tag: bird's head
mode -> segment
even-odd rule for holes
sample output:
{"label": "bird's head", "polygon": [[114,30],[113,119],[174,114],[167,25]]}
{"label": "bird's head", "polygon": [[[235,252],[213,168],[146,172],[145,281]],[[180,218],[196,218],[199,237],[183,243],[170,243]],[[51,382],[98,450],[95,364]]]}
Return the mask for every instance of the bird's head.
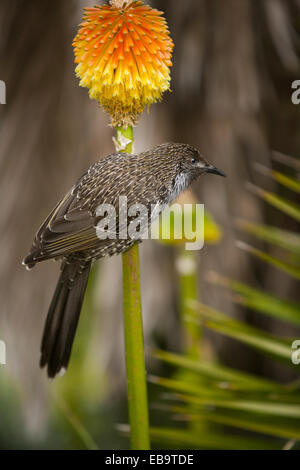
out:
{"label": "bird's head", "polygon": [[189,145],[185,144],[173,144],[176,150],[177,156],[179,160],[179,171],[185,173],[190,176],[192,180],[203,174],[213,174],[218,175],[224,177],[226,176],[224,172],[216,167],[210,164],[201,154],[198,150]]}
{"label": "bird's head", "polygon": [[176,168],[176,174],[184,176],[191,182],[192,181],[203,174],[215,174],[224,177],[226,176],[224,172],[207,162],[198,150],[187,144],[173,143],[166,143],[157,147],[151,152],[162,161],[168,162],[172,167]]}
{"label": "bird's head", "polygon": [[139,154],[139,158],[142,164],[146,166],[153,177],[163,186],[169,189],[171,200],[175,199],[180,193],[188,188],[192,182],[202,175],[211,173],[225,177],[225,173],[209,163],[205,160],[198,150],[187,144],[171,143],[165,143],[143,153]]}

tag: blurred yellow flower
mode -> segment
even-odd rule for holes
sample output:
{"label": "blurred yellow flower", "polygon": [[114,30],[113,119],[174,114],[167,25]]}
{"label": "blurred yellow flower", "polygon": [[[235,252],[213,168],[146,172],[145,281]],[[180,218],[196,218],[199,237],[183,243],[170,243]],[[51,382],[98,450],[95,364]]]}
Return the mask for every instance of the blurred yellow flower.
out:
{"label": "blurred yellow flower", "polygon": [[112,0],[111,5],[97,6],[85,9],[84,21],[74,41],[75,60],[77,64],[76,73],[81,80],[80,85],[89,88],[90,97],[98,101],[111,116],[113,126],[123,126],[134,125],[145,107],[161,99],[163,92],[170,88],[170,72],[172,53],[174,46],[170,36],[167,24],[162,12],[145,5],[140,1],[125,2],[121,0]]}

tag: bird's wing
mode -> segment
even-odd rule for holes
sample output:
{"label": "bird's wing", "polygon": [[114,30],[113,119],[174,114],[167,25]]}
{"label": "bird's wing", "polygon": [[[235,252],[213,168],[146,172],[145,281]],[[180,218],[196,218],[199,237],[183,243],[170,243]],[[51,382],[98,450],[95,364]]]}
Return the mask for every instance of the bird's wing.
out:
{"label": "bird's wing", "polygon": [[76,202],[76,196],[70,191],[60,202],[50,214],[40,228],[36,236],[30,253],[24,261],[25,265],[30,265],[42,260],[64,256],[77,251],[81,251],[90,247],[97,241],[95,229],[93,227],[93,219],[87,210],[81,210],[74,205]]}
{"label": "bird's wing", "polygon": [[34,264],[39,261],[51,258],[56,258],[76,252],[95,248],[100,242],[95,231],[95,215],[91,209],[93,202],[97,199],[97,194],[101,198],[100,192],[103,191],[103,197],[105,197],[105,190],[108,186],[105,180],[105,165],[100,161],[91,167],[89,170],[66,195],[51,212],[38,231],[29,255],[24,259],[24,264],[29,266]]}

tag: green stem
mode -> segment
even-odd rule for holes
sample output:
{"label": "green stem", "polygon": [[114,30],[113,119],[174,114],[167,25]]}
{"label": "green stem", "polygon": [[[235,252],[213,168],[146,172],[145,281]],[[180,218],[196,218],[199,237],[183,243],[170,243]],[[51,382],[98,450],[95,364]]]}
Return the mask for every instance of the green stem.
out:
{"label": "green stem", "polygon": [[[184,351],[187,357],[197,361],[203,359],[203,352],[202,329],[197,320],[197,314],[195,304],[199,300],[199,296],[197,282],[197,265],[199,262],[196,253],[192,251],[186,251],[184,247],[181,247],[177,260],[177,269],[179,277],[180,311],[181,322],[184,336]],[[205,435],[208,431],[208,423],[204,420],[200,421],[193,421],[189,423],[189,427],[194,434],[199,435]],[[186,382],[201,386],[202,381],[199,375],[196,375],[192,372],[188,373],[186,371],[181,374],[180,378]],[[195,407],[191,404],[191,413],[195,413]]]}
{"label": "green stem", "polygon": [[[141,300],[140,283],[139,258],[139,246],[136,244],[122,255],[123,267],[123,305],[126,361],[130,431],[131,450],[150,450],[149,423],[145,360]],[[118,151],[131,153],[133,150],[133,144],[134,140],[132,126],[126,129],[122,128],[117,128],[117,135]]]}
{"label": "green stem", "polygon": [[197,283],[197,262],[195,252],[186,251],[183,246],[180,250],[177,260],[177,269],[179,277],[180,297],[180,314],[184,335],[184,345],[185,353],[190,357],[194,359],[200,359],[201,355],[201,345],[202,333],[201,328],[198,323],[193,321],[197,315],[193,304],[198,300]]}

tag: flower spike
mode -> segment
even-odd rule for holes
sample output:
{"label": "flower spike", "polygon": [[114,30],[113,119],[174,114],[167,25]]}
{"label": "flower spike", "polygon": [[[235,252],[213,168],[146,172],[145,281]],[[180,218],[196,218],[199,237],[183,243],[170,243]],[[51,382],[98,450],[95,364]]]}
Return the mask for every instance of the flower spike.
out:
{"label": "flower spike", "polygon": [[145,107],[160,100],[164,91],[170,90],[170,71],[172,54],[174,46],[170,36],[167,24],[162,12],[145,5],[140,1],[111,0],[110,5],[98,6],[91,8],[86,8],[83,22],[73,44],[75,53],[76,73],[81,80],[80,85],[89,88],[90,97],[98,101],[111,116],[113,127],[135,125],[139,116],[143,111]]}

